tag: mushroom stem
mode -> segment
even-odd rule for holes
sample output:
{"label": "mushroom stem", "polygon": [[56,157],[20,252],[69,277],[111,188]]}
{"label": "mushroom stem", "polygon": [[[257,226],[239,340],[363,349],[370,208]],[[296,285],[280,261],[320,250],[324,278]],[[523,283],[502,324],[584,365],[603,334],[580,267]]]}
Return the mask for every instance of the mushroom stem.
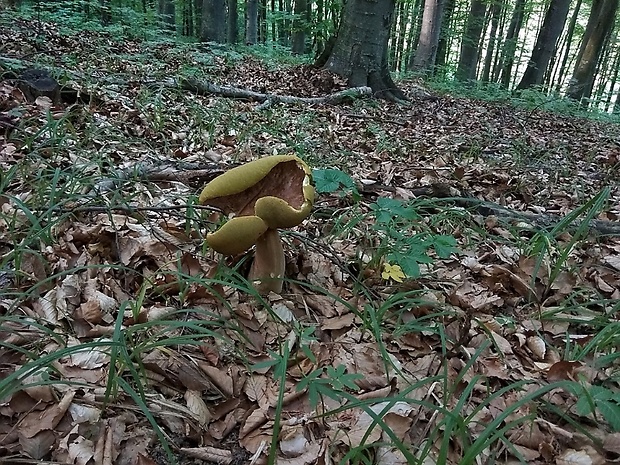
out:
{"label": "mushroom stem", "polygon": [[259,237],[256,243],[255,257],[249,273],[248,278],[260,294],[267,294],[272,291],[279,294],[282,290],[285,267],[285,257],[281,239],[277,229],[268,229],[263,235]]}

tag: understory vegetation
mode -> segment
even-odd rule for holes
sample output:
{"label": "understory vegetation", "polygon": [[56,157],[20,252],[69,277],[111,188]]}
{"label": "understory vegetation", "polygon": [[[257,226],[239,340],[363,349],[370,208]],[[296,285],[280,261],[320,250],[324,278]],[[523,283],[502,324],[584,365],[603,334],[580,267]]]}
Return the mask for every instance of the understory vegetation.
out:
{"label": "understory vegetation", "polygon": [[[577,106],[530,91],[515,97],[486,88],[459,87],[439,81],[429,86],[403,75],[398,84],[412,100],[405,105],[358,97],[338,105],[265,103],[198,94],[168,83],[181,76],[266,94],[314,97],[346,89],[345,82],[300,60],[277,59],[272,49],[177,43],[102,29],[73,31],[49,22],[23,18],[1,26],[0,145],[0,461],[90,464],[215,463],[342,464],[607,463],[620,457],[620,129],[615,116],[582,112]],[[259,295],[247,278],[252,252],[226,258],[208,249],[203,239],[222,221],[216,210],[198,204],[202,186],[229,168],[273,154],[295,154],[311,166],[317,195],[312,216],[298,227],[282,232],[287,262],[283,294]],[[9,75],[19,66],[10,57],[27,57],[28,64],[50,69],[66,92],[58,102],[42,96],[29,102]]]}

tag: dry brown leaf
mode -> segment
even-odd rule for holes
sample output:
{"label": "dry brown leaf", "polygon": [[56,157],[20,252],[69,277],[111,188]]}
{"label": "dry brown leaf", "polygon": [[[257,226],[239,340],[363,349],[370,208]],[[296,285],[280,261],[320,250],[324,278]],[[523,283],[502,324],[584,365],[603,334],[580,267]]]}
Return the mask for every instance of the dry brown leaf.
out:
{"label": "dry brown leaf", "polygon": [[200,428],[206,428],[211,419],[211,414],[203,399],[200,391],[187,390],[184,396],[188,410],[191,412],[194,418],[199,424]]}
{"label": "dry brown leaf", "polygon": [[185,455],[202,460],[216,463],[217,464],[227,465],[232,463],[232,452],[228,450],[211,447],[201,447],[197,448],[179,448],[180,452]]}

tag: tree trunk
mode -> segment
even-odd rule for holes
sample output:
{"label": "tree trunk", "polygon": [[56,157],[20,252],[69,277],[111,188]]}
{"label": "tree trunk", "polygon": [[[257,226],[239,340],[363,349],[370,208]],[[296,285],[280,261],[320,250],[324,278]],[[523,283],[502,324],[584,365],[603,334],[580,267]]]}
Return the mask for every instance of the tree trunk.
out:
{"label": "tree trunk", "polygon": [[190,37],[194,35],[194,9],[193,11],[192,1],[187,1],[183,3],[182,24],[182,34],[185,36]]}
{"label": "tree trunk", "polygon": [[497,33],[500,18],[504,5],[504,1],[496,0],[491,5],[491,9],[490,13],[491,19],[491,29],[489,35],[488,47],[487,48],[484,65],[482,76],[482,81],[488,82],[490,78],[492,64],[496,45],[498,40]]}
{"label": "tree trunk", "polygon": [[448,39],[450,32],[450,24],[455,7],[455,0],[445,0],[445,5],[443,11],[442,23],[440,29],[440,35],[438,43],[438,46],[435,63],[435,72],[439,71],[439,69],[444,67],[447,61],[448,55]]}
{"label": "tree trunk", "polygon": [[173,0],[159,0],[158,5],[158,13],[167,30],[172,31],[176,31],[175,10],[175,5]]}
{"label": "tree trunk", "polygon": [[228,43],[235,44],[238,42],[239,31],[238,18],[238,4],[237,0],[228,0],[228,12],[227,35],[227,39]]}
{"label": "tree trunk", "polygon": [[111,4],[110,0],[99,0],[100,12],[100,18],[101,24],[105,26],[111,24],[112,19],[111,8]]}
{"label": "tree trunk", "polygon": [[577,101],[583,98],[589,98],[591,94],[597,66],[605,40],[613,27],[616,13],[618,8],[619,0],[594,0],[586,29],[573,74],[566,96]]}
{"label": "tree trunk", "polygon": [[526,0],[517,0],[514,8],[513,13],[504,44],[502,52],[500,82],[504,88],[509,88],[512,75],[512,69],[514,62],[517,42],[520,30],[523,24],[524,18],[524,11]]}
{"label": "tree trunk", "polygon": [[426,0],[424,7],[421,31],[419,39],[411,69],[418,72],[432,72],[434,69],[438,46],[444,6],[444,0]]}
{"label": "tree trunk", "polygon": [[462,39],[460,56],[455,78],[462,81],[474,80],[476,75],[476,67],[479,56],[479,43],[484,24],[486,9],[486,5],[483,0],[472,0],[470,12],[467,21],[465,32]]}
{"label": "tree trunk", "polygon": [[203,6],[202,1],[204,0],[193,0],[194,12],[196,20],[196,27],[195,25],[196,35],[199,37],[201,33],[202,29],[202,8]]}
{"label": "tree trunk", "polygon": [[226,24],[226,0],[203,0],[202,19],[202,25],[200,39],[204,42],[210,41],[220,43],[224,43],[226,40],[226,33],[227,29]]}
{"label": "tree trunk", "polygon": [[266,19],[267,7],[267,0],[259,0],[258,19],[258,26],[259,36],[258,38],[260,43],[266,43],[267,37],[267,23]]}
{"label": "tree trunk", "polygon": [[613,92],[616,86],[618,79],[618,75],[620,68],[620,51],[616,50],[616,55],[612,67],[612,71],[611,78],[609,82],[609,90],[606,101],[606,107],[605,111],[610,112],[608,111],[613,110],[612,101],[613,96],[614,96]]}
{"label": "tree trunk", "polygon": [[532,54],[520,83],[518,84],[517,89],[525,89],[542,83],[545,72],[550,61],[557,49],[557,42],[563,30],[568,14],[571,0],[552,0],[547,11],[541,28],[538,35]]}
{"label": "tree trunk", "polygon": [[293,22],[292,45],[291,50],[293,54],[302,54],[305,52],[306,30],[308,21],[307,14],[307,0],[295,0],[294,9],[295,18]]}
{"label": "tree trunk", "polygon": [[571,45],[582,2],[582,0],[577,0],[577,4],[574,8],[572,17],[567,28],[567,32],[565,36],[563,48],[564,50],[561,63],[559,67],[550,79],[549,85],[555,82],[555,91],[559,93],[564,81],[568,60],[571,54]]}
{"label": "tree trunk", "polygon": [[395,0],[370,1],[366,0],[349,0],[344,4],[341,23],[334,46],[325,66],[325,68],[348,79],[348,85],[352,87],[370,86],[377,97],[395,101],[406,100],[404,93],[396,87],[390,75],[388,67],[388,42],[392,18],[395,7]]}
{"label": "tree trunk", "polygon": [[326,39],[325,32],[323,28],[324,14],[324,0],[316,0],[316,22],[314,27],[315,31],[316,52],[317,54],[321,53],[324,48],[324,44]]}
{"label": "tree trunk", "polygon": [[258,0],[246,0],[246,35],[245,39],[247,45],[255,45],[258,41]]}

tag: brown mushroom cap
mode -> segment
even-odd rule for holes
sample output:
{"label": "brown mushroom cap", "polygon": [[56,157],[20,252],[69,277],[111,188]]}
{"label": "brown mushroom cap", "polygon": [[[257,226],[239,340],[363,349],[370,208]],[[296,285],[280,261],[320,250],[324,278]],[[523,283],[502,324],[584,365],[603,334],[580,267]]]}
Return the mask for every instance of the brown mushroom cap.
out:
{"label": "brown mushroom cap", "polygon": [[[260,201],[265,203],[265,208],[261,208],[261,213],[268,216],[264,220],[280,218],[284,223],[270,223],[269,227],[291,227],[298,224],[309,215],[314,199],[314,189],[311,184],[311,170],[302,160],[293,155],[282,155],[262,158],[232,169],[212,180],[203,190],[199,198],[201,204],[213,206],[219,208],[227,215],[233,214],[237,216],[259,215],[256,211],[256,204]],[[271,197],[282,201],[264,201]],[[278,211],[271,212],[272,207]]]}
{"label": "brown mushroom cap", "polygon": [[310,214],[314,200],[315,192],[311,182],[311,170],[302,160],[293,155],[283,155],[263,158],[232,169],[211,181],[203,190],[199,199],[200,203],[220,208],[225,214],[233,216],[220,229],[207,235],[207,243],[216,251],[226,255],[234,255],[249,249],[252,245],[256,245],[256,251],[249,278],[260,293],[281,292],[285,265],[285,257],[277,228],[293,227],[299,224]]}

